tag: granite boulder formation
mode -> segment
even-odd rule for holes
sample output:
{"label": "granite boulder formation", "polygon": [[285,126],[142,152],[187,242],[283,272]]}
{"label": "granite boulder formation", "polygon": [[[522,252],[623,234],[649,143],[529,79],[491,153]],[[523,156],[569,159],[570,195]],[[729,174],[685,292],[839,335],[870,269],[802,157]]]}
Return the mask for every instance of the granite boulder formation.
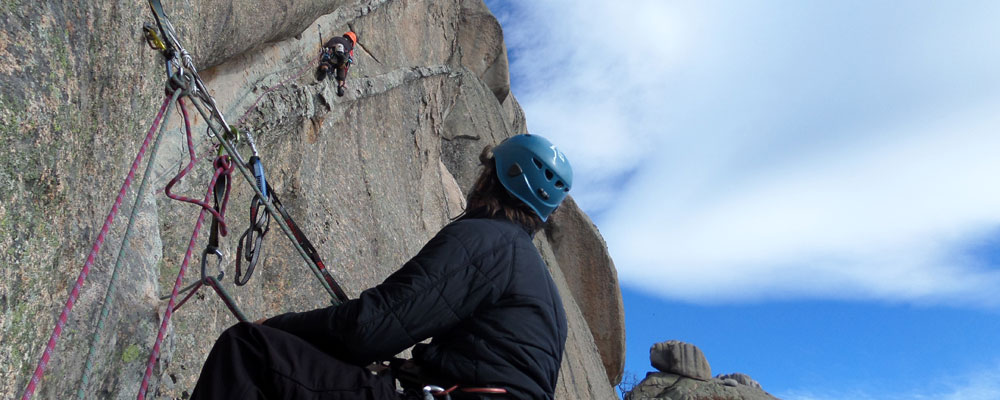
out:
{"label": "granite boulder formation", "polygon": [[643,380],[625,394],[625,400],[775,400],[776,398],[763,390],[760,384],[749,376],[741,373],[721,374],[713,378],[707,360],[701,350],[692,344],[673,340],[655,344],[651,347],[650,356],[651,363],[660,372],[649,372]]}

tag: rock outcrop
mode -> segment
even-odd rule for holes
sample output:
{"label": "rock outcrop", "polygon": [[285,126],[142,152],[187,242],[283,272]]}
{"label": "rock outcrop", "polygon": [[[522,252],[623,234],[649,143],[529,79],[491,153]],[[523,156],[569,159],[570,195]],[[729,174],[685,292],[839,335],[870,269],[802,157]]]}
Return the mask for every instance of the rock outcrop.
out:
{"label": "rock outcrop", "polygon": [[729,386],[744,385],[759,389],[762,389],[762,386],[755,380],[749,376],[745,374],[741,373],[733,373],[729,374],[722,374],[715,377],[718,379],[723,380],[723,382],[732,382],[726,384]]}
{"label": "rock outcrop", "polygon": [[[250,2],[246,0],[164,1],[176,29],[228,120],[253,132],[274,189],[351,296],[383,280],[461,210],[464,194],[476,173],[478,151],[526,129],[525,116],[511,92],[501,30],[481,0],[416,1],[360,0]],[[145,47],[140,27],[152,19],[144,3],[31,1],[0,2],[0,133],[5,146],[0,158],[0,399],[20,395],[140,142],[163,97],[163,67],[159,55]],[[164,198],[161,187],[187,162],[181,123],[175,112],[151,172],[152,190],[139,200],[134,237],[125,251],[111,309],[84,392],[87,398],[134,398],[166,303],[157,298],[170,291],[185,256],[198,208]],[[624,328],[615,271],[598,231],[571,201],[553,217],[552,227],[535,239],[557,281],[570,319],[570,335],[556,394],[560,399],[611,399],[623,364]],[[81,293],[35,398],[69,398],[81,388],[83,365],[136,191],[132,188]],[[277,226],[271,226],[254,278],[238,289],[227,276],[224,284],[251,319],[325,305],[326,295]],[[215,337],[235,320],[213,293],[204,289],[174,315],[149,393],[156,398],[185,398]],[[346,97],[336,97],[330,81],[316,82],[309,72],[321,41],[351,28],[360,35]],[[252,192],[237,174],[228,211],[231,233],[221,244],[230,277],[238,236],[248,223],[246,215]],[[211,172],[204,161],[173,189],[190,197],[202,197]],[[203,120],[195,116],[195,145],[200,156],[211,152]],[[195,279],[198,257],[188,267],[186,283]],[[591,245],[573,247],[572,240]]]}
{"label": "rock outcrop", "polygon": [[741,373],[721,374],[711,379],[711,371],[707,360],[699,348],[691,344],[673,340],[655,344],[650,348],[650,362],[660,372],[649,372],[644,379],[625,395],[625,400],[774,400],[777,399],[763,390],[760,384],[749,376]]}
{"label": "rock outcrop", "polygon": [[650,349],[650,361],[653,367],[662,372],[675,374],[699,380],[708,380],[711,376],[711,368],[707,360],[701,350],[692,344],[673,340],[654,344]]}

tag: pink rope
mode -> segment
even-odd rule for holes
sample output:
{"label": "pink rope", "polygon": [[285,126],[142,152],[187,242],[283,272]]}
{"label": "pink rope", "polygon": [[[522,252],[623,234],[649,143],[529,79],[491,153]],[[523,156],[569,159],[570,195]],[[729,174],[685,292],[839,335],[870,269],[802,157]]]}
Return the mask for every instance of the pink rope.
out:
{"label": "pink rope", "polygon": [[159,125],[164,114],[169,104],[170,99],[168,96],[164,101],[136,156],[97,238],[86,261],[83,266],[73,287],[68,300],[63,308],[41,358],[37,365],[33,375],[29,382],[22,399],[27,400],[31,398],[44,375],[45,370],[51,358],[57,342],[88,275],[91,267],[103,244],[106,235],[117,214],[123,200],[153,135]]}
{"label": "pink rope", "polygon": [[[195,153],[191,128],[188,115],[184,105],[183,99],[178,99],[178,103],[183,114],[187,136],[187,141],[189,153],[189,164],[167,184],[164,190],[166,195],[172,199],[198,205],[210,212],[219,222],[220,234],[226,237],[228,230],[224,218],[220,212],[215,210],[208,202],[208,197],[203,201],[171,193],[172,187],[182,179],[194,166],[197,160]],[[222,212],[225,210],[225,205],[223,205]],[[228,201],[228,190],[226,196]]]}
{"label": "pink rope", "polygon": [[[318,56],[309,63],[306,63],[300,71],[294,75],[284,80],[277,85],[268,88],[265,92],[258,96],[252,104],[236,122],[235,126],[239,127],[254,109],[255,110],[259,102],[268,94],[286,85],[287,83],[300,77],[320,60]],[[193,159],[192,163],[199,161],[203,158],[209,156],[214,153],[218,152],[219,144],[215,144],[202,154],[197,156]]]}
{"label": "pink rope", "polygon": [[[198,233],[204,221],[206,214],[206,209],[202,209],[197,220],[189,245],[173,288],[171,296],[166,309],[149,359],[147,363],[145,372],[137,398],[139,400],[143,400],[148,387],[153,368],[158,358],[161,344],[165,334],[166,328],[172,315],[175,301],[183,281],[183,277],[191,257],[197,241]],[[206,195],[206,200],[210,197]],[[211,187],[208,192],[211,193]]]}
{"label": "pink rope", "polygon": [[[140,389],[137,396],[137,400],[144,400],[153,368],[158,358],[165,332],[175,308],[175,303],[195,246],[197,242],[198,235],[206,216],[206,212],[210,212],[214,215],[221,217],[207,202],[212,198],[215,184],[219,177],[232,171],[234,167],[231,163],[217,160],[215,164],[216,170],[209,184],[208,189],[203,200],[199,201],[188,201],[202,206],[190,240],[189,244],[173,287],[172,292],[151,353],[147,363]],[[184,117],[186,130],[188,136],[189,152],[192,159],[194,155],[191,130],[188,115],[184,109],[183,100],[177,99]],[[168,186],[176,182],[192,168],[193,162],[175,177]],[[224,235],[224,221],[219,219],[220,234]],[[228,198],[228,189],[226,197]]]}

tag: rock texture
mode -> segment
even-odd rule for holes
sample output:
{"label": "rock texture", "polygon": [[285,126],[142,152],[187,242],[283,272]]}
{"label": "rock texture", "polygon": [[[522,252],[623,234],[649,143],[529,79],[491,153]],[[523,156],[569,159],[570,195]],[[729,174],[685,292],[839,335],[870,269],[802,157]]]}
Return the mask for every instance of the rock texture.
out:
{"label": "rock texture", "polygon": [[671,373],[699,380],[708,380],[711,376],[711,368],[707,360],[701,350],[692,344],[673,340],[654,344],[650,349],[650,361],[653,367],[657,368],[661,372]]}
{"label": "rock texture", "polygon": [[606,245],[591,220],[581,211],[572,198],[568,198],[551,216],[552,222],[546,229],[546,236],[551,239],[558,263],[566,269],[564,273],[571,292],[575,294],[589,326],[602,328],[592,332],[610,382],[620,382],[624,369],[625,342],[624,319],[624,308],[621,297],[614,294],[620,291],[616,274],[608,274],[608,265],[614,265]]}
{"label": "rock texture", "polygon": [[726,381],[732,381],[740,385],[744,385],[760,389],[762,389],[761,385],[755,380],[749,376],[745,374],[741,373],[733,373],[729,374],[721,374],[715,377],[719,379]]}
{"label": "rock texture", "polygon": [[625,400],[775,400],[776,398],[763,390],[760,384],[749,376],[741,373],[723,374],[711,378],[708,363],[700,349],[691,344],[673,340],[656,344],[651,347],[650,362],[661,372],[649,372],[643,380],[625,395]]}
{"label": "rock texture", "polygon": [[[525,115],[509,91],[506,53],[500,29],[481,0],[417,1],[391,0],[290,1],[188,0],[163,3],[227,119],[253,132],[274,189],[351,296],[383,280],[461,210],[464,194],[475,175],[479,150],[526,129]],[[140,26],[152,18],[142,2],[75,2],[13,0],[0,2],[0,199],[0,398],[19,397],[147,128],[163,96],[163,61],[143,43]],[[161,187],[186,163],[186,149],[178,113],[174,112],[152,170],[152,190],[139,200],[135,235],[125,253],[108,325],[96,347],[98,356],[83,389],[87,398],[134,398],[166,303],[157,298],[170,290],[182,263],[198,208],[164,198]],[[556,397],[563,399],[611,399],[621,370],[624,344],[621,304],[614,267],[597,231],[581,211],[569,203],[554,216],[552,227],[535,239],[558,283],[570,321],[570,334]],[[134,185],[94,264],[35,398],[69,398],[81,387],[83,364],[136,190]],[[156,398],[185,398],[216,335],[235,321],[213,292],[202,291],[174,315],[149,393]],[[273,225],[251,283],[238,289],[227,276],[224,284],[250,318],[323,306],[327,297],[287,239]],[[360,38],[346,96],[338,99],[329,81],[315,82],[308,73],[321,41],[351,28]],[[246,226],[251,189],[237,174],[227,217],[233,232],[222,243],[228,273],[231,277],[237,237]],[[205,159],[173,191],[200,198],[211,173]],[[211,152],[203,120],[195,116],[195,149],[201,156]],[[186,282],[195,278],[198,257],[191,261]],[[201,231],[196,253],[203,247],[207,227]],[[575,248],[569,241],[593,244]]]}

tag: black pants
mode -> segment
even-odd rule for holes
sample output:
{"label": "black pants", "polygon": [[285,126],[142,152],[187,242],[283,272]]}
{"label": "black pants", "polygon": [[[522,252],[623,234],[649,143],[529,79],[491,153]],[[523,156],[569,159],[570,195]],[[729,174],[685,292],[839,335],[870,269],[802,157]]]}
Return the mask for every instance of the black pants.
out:
{"label": "black pants", "polygon": [[241,400],[272,399],[361,399],[369,400],[400,399],[395,390],[395,383],[392,377],[374,375],[365,368],[343,362],[327,354],[296,336],[277,329],[257,324],[240,323],[228,329],[219,337],[209,354],[191,398],[193,400],[237,399]]}
{"label": "black pants", "polygon": [[338,83],[347,81],[346,80],[348,65],[345,63],[340,65],[336,66],[336,79]]}

